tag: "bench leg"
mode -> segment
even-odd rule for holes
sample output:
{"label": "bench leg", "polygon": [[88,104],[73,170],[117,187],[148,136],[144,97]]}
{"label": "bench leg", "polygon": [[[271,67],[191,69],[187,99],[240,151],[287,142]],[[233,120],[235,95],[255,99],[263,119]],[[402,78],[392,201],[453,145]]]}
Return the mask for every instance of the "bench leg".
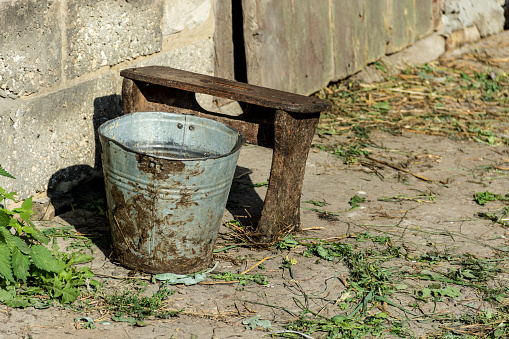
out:
{"label": "bench leg", "polygon": [[271,171],[268,188],[261,217],[255,233],[261,234],[261,242],[269,242],[286,230],[297,230],[300,225],[300,201],[306,162],[312,141],[319,119],[320,113],[302,114],[296,114],[278,110],[276,114],[274,126],[274,148]]}

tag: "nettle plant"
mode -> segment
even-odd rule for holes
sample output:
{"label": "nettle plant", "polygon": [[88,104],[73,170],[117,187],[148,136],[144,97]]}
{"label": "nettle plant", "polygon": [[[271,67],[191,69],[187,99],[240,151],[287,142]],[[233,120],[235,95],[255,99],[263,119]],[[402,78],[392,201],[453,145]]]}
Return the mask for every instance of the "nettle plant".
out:
{"label": "nettle plant", "polygon": [[[10,200],[16,202],[15,192],[8,192],[0,186],[0,202],[4,202],[0,207],[0,302],[10,307],[30,307],[43,308],[51,306],[54,299],[64,304],[74,302],[80,294],[79,287],[85,286],[90,289],[97,288],[98,282],[91,279],[94,275],[87,266],[78,269],[74,265],[89,262],[94,258],[90,255],[86,254],[60,252],[55,242],[50,250],[48,246],[50,239],[43,232],[36,228],[30,218],[33,213],[32,208],[32,198],[26,199],[19,208],[9,209],[5,208],[6,201]],[[11,178],[15,178],[0,166],[0,175]]]}

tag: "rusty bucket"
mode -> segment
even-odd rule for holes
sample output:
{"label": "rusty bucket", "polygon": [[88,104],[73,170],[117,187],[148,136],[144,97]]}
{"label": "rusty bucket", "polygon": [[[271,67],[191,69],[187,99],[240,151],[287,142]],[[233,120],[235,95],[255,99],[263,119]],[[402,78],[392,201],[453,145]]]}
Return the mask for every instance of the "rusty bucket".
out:
{"label": "rusty bucket", "polygon": [[219,122],[194,116],[161,112],[143,112],[125,115],[107,122],[100,126],[99,133],[108,207],[108,212],[113,248],[113,259],[128,267],[149,273],[175,273],[184,274],[196,272],[207,267],[210,263],[239,154],[244,139],[241,133]]}

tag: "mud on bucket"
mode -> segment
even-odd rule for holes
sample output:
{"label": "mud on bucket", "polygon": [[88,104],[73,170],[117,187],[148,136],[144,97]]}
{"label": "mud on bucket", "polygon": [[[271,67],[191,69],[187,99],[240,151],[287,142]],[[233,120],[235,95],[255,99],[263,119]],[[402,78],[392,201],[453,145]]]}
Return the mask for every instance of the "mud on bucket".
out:
{"label": "mud on bucket", "polygon": [[107,122],[100,126],[99,135],[102,148],[102,158],[114,259],[127,267],[150,273],[163,273],[167,272],[184,274],[196,272],[209,266],[241,147],[244,139],[240,132],[213,120],[187,115],[159,112],[144,112],[125,115]]}

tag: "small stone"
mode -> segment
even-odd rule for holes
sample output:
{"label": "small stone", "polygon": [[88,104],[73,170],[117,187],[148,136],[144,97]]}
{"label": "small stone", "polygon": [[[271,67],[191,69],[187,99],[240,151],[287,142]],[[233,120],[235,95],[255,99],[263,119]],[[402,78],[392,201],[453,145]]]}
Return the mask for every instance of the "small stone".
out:
{"label": "small stone", "polygon": [[33,204],[32,209],[35,213],[31,216],[33,220],[52,220],[55,216],[55,209],[51,202],[51,199],[48,197],[42,197],[34,200],[33,199]]}

